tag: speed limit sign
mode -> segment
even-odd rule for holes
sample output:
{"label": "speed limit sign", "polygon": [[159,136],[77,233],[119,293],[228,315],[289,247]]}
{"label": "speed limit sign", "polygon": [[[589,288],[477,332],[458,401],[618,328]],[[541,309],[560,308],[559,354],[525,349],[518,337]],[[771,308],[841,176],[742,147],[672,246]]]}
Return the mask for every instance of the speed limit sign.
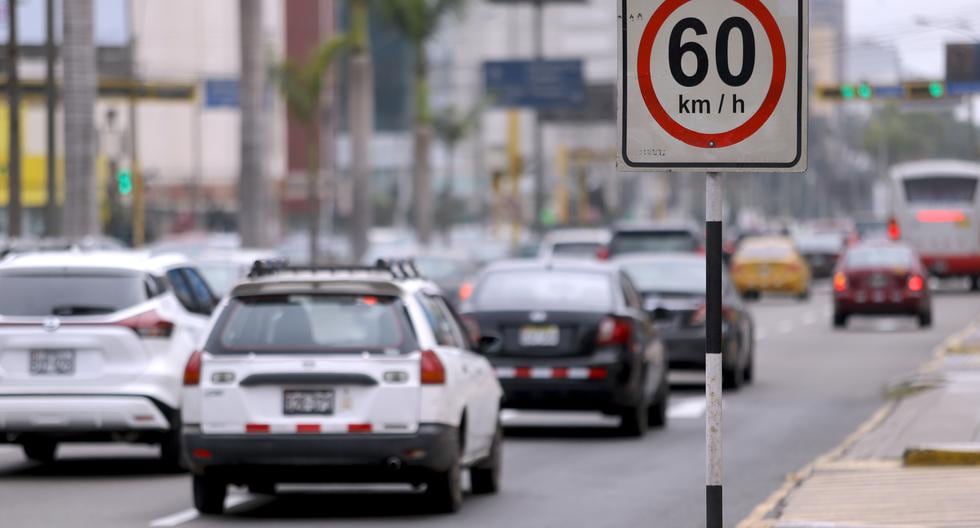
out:
{"label": "speed limit sign", "polygon": [[621,135],[617,162],[621,170],[654,170],[776,172],[800,172],[806,169],[807,3],[803,0],[620,0],[620,72],[618,119]]}

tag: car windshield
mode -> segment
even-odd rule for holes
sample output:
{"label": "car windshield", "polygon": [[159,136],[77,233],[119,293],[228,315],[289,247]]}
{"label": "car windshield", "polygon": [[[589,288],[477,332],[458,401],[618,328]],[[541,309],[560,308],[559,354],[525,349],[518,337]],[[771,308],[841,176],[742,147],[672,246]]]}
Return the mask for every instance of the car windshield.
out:
{"label": "car windshield", "polygon": [[150,298],[152,286],[141,273],[124,271],[102,272],[74,271],[70,272],[10,271],[0,275],[0,316],[74,316],[108,314],[140,304]]}
{"label": "car windshield", "polygon": [[375,351],[389,353],[407,352],[412,349],[405,311],[399,300],[391,297],[378,297],[367,295],[265,295],[233,299],[223,313],[222,318],[207,347],[211,353],[333,352]]}
{"label": "car windshield", "polygon": [[632,261],[623,264],[623,268],[629,275],[638,289],[643,292],[677,292],[704,293],[706,289],[706,269],[704,260],[652,260]]}
{"label": "car windshield", "polygon": [[851,268],[906,268],[910,266],[913,258],[913,254],[908,248],[902,247],[868,247],[864,248],[856,248],[848,252],[845,261],[846,267]]}
{"label": "car windshield", "polygon": [[622,232],[616,234],[610,244],[610,253],[619,254],[649,252],[688,252],[698,250],[699,246],[698,240],[688,231],[680,230],[673,231],[664,230],[660,231],[632,232]]}
{"label": "car windshield", "polygon": [[973,203],[977,185],[977,179],[970,177],[948,176],[936,176],[921,178],[911,178],[904,181],[906,200],[911,204],[920,205],[968,205]]}
{"label": "car windshield", "polygon": [[610,279],[606,274],[594,272],[537,270],[510,270],[491,272],[477,285],[473,301],[474,308],[483,311],[569,310],[580,311],[609,311],[613,308],[612,290]]}
{"label": "car windshield", "polygon": [[564,242],[552,244],[552,256],[567,258],[579,258],[592,259],[596,258],[599,249],[601,244],[594,242]]}

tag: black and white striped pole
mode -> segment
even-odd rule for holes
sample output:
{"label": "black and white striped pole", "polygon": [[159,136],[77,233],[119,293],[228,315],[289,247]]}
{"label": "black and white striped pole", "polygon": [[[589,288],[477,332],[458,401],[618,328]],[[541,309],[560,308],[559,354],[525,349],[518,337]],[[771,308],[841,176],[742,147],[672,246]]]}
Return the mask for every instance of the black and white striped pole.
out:
{"label": "black and white striped pole", "polygon": [[705,382],[706,400],[706,528],[722,528],[723,519],[722,486],[722,267],[722,236],[723,194],[720,173],[708,172],[706,179],[706,199],[705,208],[706,230],[706,356],[705,360],[706,378]]}

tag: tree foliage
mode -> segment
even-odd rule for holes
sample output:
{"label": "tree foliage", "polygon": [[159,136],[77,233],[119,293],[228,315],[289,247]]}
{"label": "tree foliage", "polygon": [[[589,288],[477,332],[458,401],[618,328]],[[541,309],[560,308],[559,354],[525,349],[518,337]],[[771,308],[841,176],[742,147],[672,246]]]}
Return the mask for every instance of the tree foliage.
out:
{"label": "tree foliage", "polygon": [[878,111],[869,119],[863,135],[863,148],[870,156],[877,157],[883,147],[890,163],[932,158],[974,159],[976,155],[976,146],[970,143],[980,135],[970,129],[971,123],[956,120],[952,112],[940,112],[908,111],[892,104]]}

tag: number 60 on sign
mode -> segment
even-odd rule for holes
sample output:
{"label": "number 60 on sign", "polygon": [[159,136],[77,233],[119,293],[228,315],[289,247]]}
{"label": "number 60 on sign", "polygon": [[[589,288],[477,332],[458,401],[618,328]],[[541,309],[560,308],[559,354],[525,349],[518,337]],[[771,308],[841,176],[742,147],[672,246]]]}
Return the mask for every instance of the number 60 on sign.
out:
{"label": "number 60 on sign", "polygon": [[620,131],[619,168],[623,170],[648,170],[798,172],[806,169],[806,56],[807,1],[801,0],[620,0],[620,61],[618,120]]}

